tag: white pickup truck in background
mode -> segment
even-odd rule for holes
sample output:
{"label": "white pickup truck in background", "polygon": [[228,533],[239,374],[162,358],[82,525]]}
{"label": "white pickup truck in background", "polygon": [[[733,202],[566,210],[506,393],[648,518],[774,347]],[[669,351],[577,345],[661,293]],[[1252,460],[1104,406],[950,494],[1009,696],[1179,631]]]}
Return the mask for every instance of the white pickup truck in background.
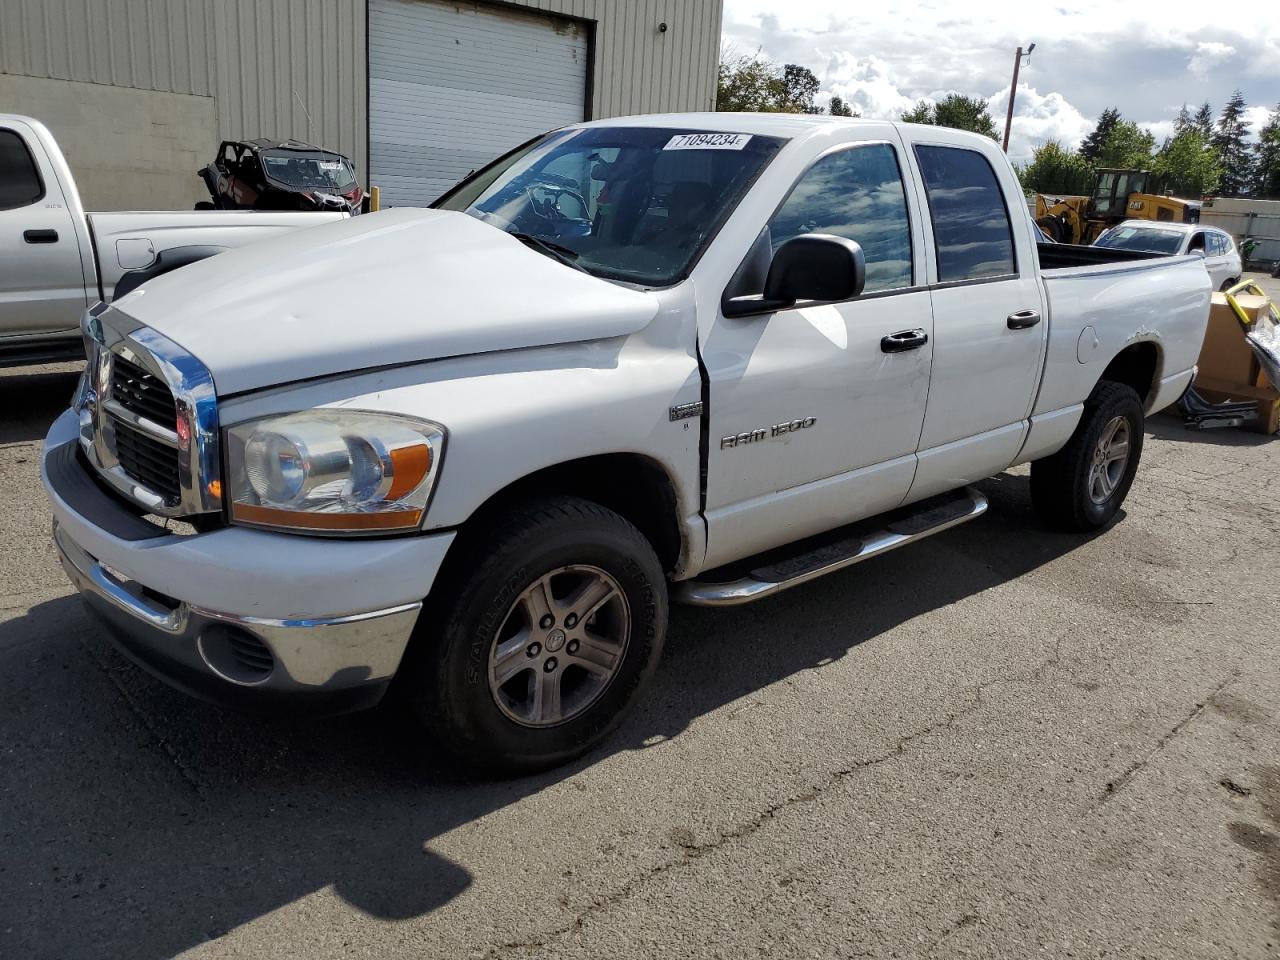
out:
{"label": "white pickup truck in background", "polygon": [[116,284],[126,271],[152,268],[167,252],[186,248],[189,253],[209,255],[213,249],[236,247],[280,233],[345,217],[341,212],[206,212],[184,211],[84,213],[72,174],[52,134],[44,125],[28,117],[0,114],[0,367],[83,356],[79,325],[86,306],[98,300],[110,301]]}
{"label": "white pickup truck in background", "polygon": [[754,601],[980,516],[987,500],[970,484],[1029,461],[1034,508],[1053,527],[1090,532],[1112,522],[1135,477],[1147,414],[1173,403],[1191,381],[1207,318],[1211,288],[1202,259],[1037,243],[1015,173],[991,139],[944,128],[816,117],[724,113],[636,117],[575,125],[546,135],[483,168],[427,210],[396,209],[277,238],[160,276],[85,319],[89,364],[73,405],[49,430],[42,467],[64,569],[128,654],[178,687],[218,700],[348,709],[375,704],[390,688],[422,735],[466,763],[497,772],[531,771],[576,756],[600,740],[631,705],[662,651],[670,599],[712,606]]}

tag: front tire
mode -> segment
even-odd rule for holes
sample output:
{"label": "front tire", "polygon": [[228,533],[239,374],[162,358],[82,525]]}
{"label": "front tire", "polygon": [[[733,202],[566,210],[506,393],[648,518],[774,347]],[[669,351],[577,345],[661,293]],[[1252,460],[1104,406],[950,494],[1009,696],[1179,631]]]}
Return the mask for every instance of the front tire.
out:
{"label": "front tire", "polygon": [[1101,381],[1086,402],[1080,423],[1065,447],[1054,455],[1033,462],[1031,468],[1031,492],[1033,508],[1050,527],[1071,532],[1088,532],[1100,529],[1112,520],[1122,504],[1132,484],[1142,452],[1144,416],[1140,398],[1130,386],[1110,381]]}
{"label": "front tire", "polygon": [[487,775],[522,775],[559,765],[589,750],[616,727],[658,665],[667,623],[667,592],[662,568],[649,542],[630,522],[600,505],[579,498],[556,497],[521,505],[466,533],[449,568],[435,588],[397,678],[398,693],[420,725],[455,762]]}

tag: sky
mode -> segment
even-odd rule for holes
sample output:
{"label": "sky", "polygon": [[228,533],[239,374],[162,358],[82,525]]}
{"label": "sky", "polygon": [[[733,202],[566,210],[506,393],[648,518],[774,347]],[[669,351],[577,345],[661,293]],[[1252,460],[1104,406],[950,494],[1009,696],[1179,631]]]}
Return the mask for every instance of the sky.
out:
{"label": "sky", "polygon": [[887,4],[837,0],[724,0],[723,39],[726,48],[743,55],[760,50],[775,61],[807,65],[821,81],[820,103],[838,93],[865,117],[895,119],[921,97],[935,101],[952,92],[987,98],[998,128],[1003,130],[1016,47],[1037,44],[1020,73],[1009,153],[1015,161],[1028,161],[1035,146],[1054,137],[1073,147],[1090,132],[1099,113],[1112,105],[1163,140],[1182,104],[1210,102],[1216,115],[1233,90],[1240,87],[1250,108],[1247,118],[1255,132],[1280,100],[1280,6],[1270,0],[1245,5],[1167,0],[1112,0],[1108,1],[970,0],[966,3],[902,0]]}

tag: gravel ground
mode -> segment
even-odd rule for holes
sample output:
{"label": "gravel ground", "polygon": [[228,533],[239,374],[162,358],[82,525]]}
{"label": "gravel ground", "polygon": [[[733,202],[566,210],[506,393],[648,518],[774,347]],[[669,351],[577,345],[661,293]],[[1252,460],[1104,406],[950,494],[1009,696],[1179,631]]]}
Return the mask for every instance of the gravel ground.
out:
{"label": "gravel ground", "polygon": [[677,608],[665,660],[644,704],[607,746],[569,768],[519,782],[474,784],[431,766],[383,712],[302,723],[250,719],[172,693],[118,656],[72,596],[49,543],[50,517],[38,482],[38,440],[73,388],[75,366],[0,373],[0,784],[0,956],[17,958],[172,957],[919,957],[1262,957],[1280,954],[1280,620],[1277,440],[1240,431],[1192,433],[1164,415],[1149,422],[1143,464],[1120,523],[1091,539],[1047,533],[1032,518],[1024,469],[985,482],[992,509],[979,521],[755,606],[722,612]]}

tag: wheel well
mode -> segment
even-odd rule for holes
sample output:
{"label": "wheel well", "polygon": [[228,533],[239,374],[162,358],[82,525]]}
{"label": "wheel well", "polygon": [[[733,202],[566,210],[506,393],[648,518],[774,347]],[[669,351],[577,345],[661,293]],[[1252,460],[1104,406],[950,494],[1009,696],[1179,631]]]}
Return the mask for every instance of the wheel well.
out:
{"label": "wheel well", "polygon": [[1153,390],[1160,360],[1159,347],[1148,341],[1133,344],[1123,350],[1110,362],[1100,379],[1122,383],[1133,388],[1145,405]]}
{"label": "wheel well", "polygon": [[520,502],[537,496],[559,495],[577,496],[613,510],[636,526],[653,547],[664,570],[670,571],[678,565],[682,547],[675,489],[666,471],[655,461],[640,454],[605,454],[574,460],[548,467],[515,481],[493,495],[467,521],[468,526]]}

